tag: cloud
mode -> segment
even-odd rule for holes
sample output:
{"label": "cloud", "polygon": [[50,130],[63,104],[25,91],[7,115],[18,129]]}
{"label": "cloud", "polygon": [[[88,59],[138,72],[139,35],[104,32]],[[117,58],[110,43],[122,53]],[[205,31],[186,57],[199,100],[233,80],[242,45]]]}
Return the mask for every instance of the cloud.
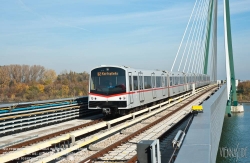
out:
{"label": "cloud", "polygon": [[[165,21],[167,24],[167,21],[174,20],[180,20],[178,19],[184,20],[191,11],[190,11],[186,9],[191,7],[187,4],[185,4],[181,6],[177,6],[160,10],[152,11],[130,12],[119,14],[109,14],[105,15],[89,16],[72,17],[64,18],[59,19],[59,20],[64,21],[68,21],[72,23],[73,24],[79,25],[108,24],[114,24],[122,22],[126,23],[127,22],[133,22],[137,24],[144,22],[151,24],[157,21]],[[161,23],[165,23],[163,22],[158,22]]]}
{"label": "cloud", "polygon": [[63,26],[77,29],[82,30],[88,31],[87,29],[80,27],[69,24],[67,22],[63,21],[58,21],[57,19],[44,15],[40,14],[37,12],[36,12],[26,5],[22,0],[18,0],[22,8],[23,8],[27,11],[36,16],[39,17],[44,20],[48,20],[54,23],[59,24]]}

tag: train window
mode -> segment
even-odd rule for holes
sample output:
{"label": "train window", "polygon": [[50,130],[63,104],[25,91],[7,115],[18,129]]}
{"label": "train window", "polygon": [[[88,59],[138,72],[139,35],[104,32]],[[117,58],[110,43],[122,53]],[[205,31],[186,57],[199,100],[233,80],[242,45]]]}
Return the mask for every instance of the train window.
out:
{"label": "train window", "polygon": [[174,84],[174,77],[170,77],[170,86],[173,86]]}
{"label": "train window", "polygon": [[133,76],[133,78],[134,90],[138,90],[138,81],[137,76]]}
{"label": "train window", "polygon": [[120,68],[110,67],[104,67],[106,68],[101,67],[103,68],[98,68],[94,69],[91,71],[90,88],[90,93],[93,93],[105,95],[110,95],[115,94],[122,93],[126,92],[126,79],[125,70],[124,70]]}
{"label": "train window", "polygon": [[168,85],[168,81],[169,83],[168,78],[167,76],[165,79],[165,85],[167,88]]}
{"label": "train window", "polygon": [[98,78],[91,78],[90,87],[91,90],[95,90],[97,86],[99,83]]}
{"label": "train window", "polygon": [[144,85],[145,89],[147,89],[152,88],[151,81],[151,76],[144,76]]}
{"label": "train window", "polygon": [[162,77],[158,76],[156,78],[156,87],[161,87],[161,78]]}

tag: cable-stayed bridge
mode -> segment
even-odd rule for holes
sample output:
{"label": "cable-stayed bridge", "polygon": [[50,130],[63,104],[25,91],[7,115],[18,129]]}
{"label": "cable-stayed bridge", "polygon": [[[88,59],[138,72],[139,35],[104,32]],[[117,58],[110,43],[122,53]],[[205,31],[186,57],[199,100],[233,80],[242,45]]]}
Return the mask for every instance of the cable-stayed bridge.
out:
{"label": "cable-stayed bridge", "polygon": [[[62,127],[72,126],[66,129],[61,129],[54,133],[50,130],[57,130],[57,128],[49,128],[42,130],[38,128],[47,124],[58,124],[58,122],[64,121],[88,115],[92,116],[100,113],[89,109],[87,102],[91,100],[96,100],[95,96],[91,95],[87,97],[74,98],[17,104],[13,105],[0,105],[0,129],[0,133],[8,142],[11,133],[11,139],[19,139],[10,143],[1,143],[0,150],[0,162],[16,161],[25,162],[22,160],[27,160],[30,162],[55,162],[64,160],[73,162],[75,157],[80,162],[134,162],[141,159],[147,159],[147,157],[142,158],[136,144],[140,144],[141,140],[164,139],[164,134],[166,133],[183,119],[191,112],[197,114],[191,118],[187,125],[173,143],[174,151],[169,157],[163,157],[169,155],[169,150],[160,151],[159,146],[152,146],[157,152],[152,155],[150,162],[215,162],[218,149],[223,122],[224,115],[231,116],[231,110],[235,111],[243,109],[238,104],[236,93],[231,31],[230,22],[229,0],[224,0],[225,61],[226,59],[227,84],[217,84],[217,13],[218,0],[196,0],[172,65],[169,75],[171,76],[171,72],[177,72],[186,76],[194,76],[197,74],[209,75],[211,84],[207,86],[195,88],[194,86],[200,84],[198,77],[192,85],[192,89],[186,88],[184,80],[179,85],[184,89],[190,89],[181,94],[170,96],[163,100],[154,101],[152,106],[143,105],[136,110],[116,119],[100,119],[91,121],[94,117],[88,117],[84,119],[90,121],[75,127],[69,122]],[[120,93],[116,102],[120,104],[126,100],[132,105],[138,98],[142,104],[145,99],[145,92],[150,92],[151,90],[143,90],[146,86],[142,73],[135,77],[130,74],[128,80],[131,85],[128,85],[130,91]],[[153,99],[158,99],[157,91],[161,92],[164,96],[171,93],[169,92],[165,93],[163,86],[171,87],[178,87],[173,85],[167,85],[167,80],[161,76],[158,78],[152,75],[147,77],[147,84],[153,82],[149,86],[152,90]],[[24,136],[14,136],[21,131],[26,131],[29,136],[22,139],[19,138]],[[96,90],[102,91],[106,89],[125,89],[122,86],[113,88],[111,84],[108,88],[97,88]],[[108,73],[96,72],[99,76],[107,74],[115,76],[119,73],[114,71]],[[107,105],[110,98],[115,98],[114,95],[108,97],[103,94],[99,98],[105,98]],[[31,128],[39,130],[32,134]],[[37,159],[29,156],[36,155],[39,153]],[[180,90],[173,88],[174,92]],[[93,105],[99,103],[94,101]],[[71,123],[81,123],[75,121]],[[44,134],[47,132],[52,132],[49,134]],[[51,149],[60,149],[53,151]],[[160,148],[164,148],[162,144]],[[155,158],[156,153],[158,157]]]}

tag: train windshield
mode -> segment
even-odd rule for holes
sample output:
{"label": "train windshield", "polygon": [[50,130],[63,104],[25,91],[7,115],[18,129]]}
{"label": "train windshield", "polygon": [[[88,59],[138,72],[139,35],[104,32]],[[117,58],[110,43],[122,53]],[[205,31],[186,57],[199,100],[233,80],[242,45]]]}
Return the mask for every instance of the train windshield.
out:
{"label": "train windshield", "polygon": [[102,68],[98,68],[91,71],[90,91],[90,93],[93,93],[105,95],[111,95],[115,94],[124,93],[126,92],[126,85],[125,70],[124,70],[120,68],[108,67],[104,67]]}

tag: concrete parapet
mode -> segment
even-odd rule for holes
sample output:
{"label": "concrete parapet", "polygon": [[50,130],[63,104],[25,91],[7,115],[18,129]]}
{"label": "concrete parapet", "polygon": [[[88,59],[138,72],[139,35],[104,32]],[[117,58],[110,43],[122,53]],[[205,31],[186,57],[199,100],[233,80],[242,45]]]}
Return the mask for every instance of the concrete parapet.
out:
{"label": "concrete parapet", "polygon": [[203,113],[200,113],[196,116],[194,118],[187,133],[186,137],[174,163],[192,162],[193,163],[212,163],[216,162],[216,158],[223,124],[225,114],[227,98],[227,92],[226,85],[223,85],[219,90],[202,104],[203,108]]}

